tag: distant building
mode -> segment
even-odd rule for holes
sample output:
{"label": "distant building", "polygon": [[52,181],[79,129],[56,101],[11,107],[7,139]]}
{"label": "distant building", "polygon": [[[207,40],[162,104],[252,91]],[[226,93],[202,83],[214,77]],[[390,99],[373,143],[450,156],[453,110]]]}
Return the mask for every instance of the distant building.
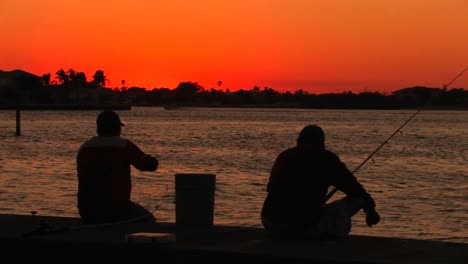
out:
{"label": "distant building", "polygon": [[5,104],[11,104],[15,103],[19,100],[23,103],[29,103],[34,101],[36,95],[41,92],[42,85],[42,81],[40,77],[31,73],[22,70],[4,71],[0,71],[0,103]]}
{"label": "distant building", "polygon": [[392,95],[399,101],[403,101],[415,103],[419,105],[426,103],[429,99],[438,97],[443,91],[442,89],[438,88],[423,87],[419,86],[414,86],[416,87],[411,87],[398,90],[393,92]]}

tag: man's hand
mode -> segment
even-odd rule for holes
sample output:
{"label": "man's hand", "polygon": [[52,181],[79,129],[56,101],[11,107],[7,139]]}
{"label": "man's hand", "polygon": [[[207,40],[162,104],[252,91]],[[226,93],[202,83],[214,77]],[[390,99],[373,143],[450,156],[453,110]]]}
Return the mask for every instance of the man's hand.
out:
{"label": "man's hand", "polygon": [[378,224],[380,220],[380,216],[376,210],[374,209],[375,210],[371,210],[367,212],[366,213],[366,222],[369,227],[373,227],[371,226]]}

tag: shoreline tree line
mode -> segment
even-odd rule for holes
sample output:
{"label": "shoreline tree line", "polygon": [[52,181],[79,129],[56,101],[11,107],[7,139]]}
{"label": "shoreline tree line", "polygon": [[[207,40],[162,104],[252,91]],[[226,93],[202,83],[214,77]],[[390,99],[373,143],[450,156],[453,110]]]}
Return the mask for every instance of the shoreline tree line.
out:
{"label": "shoreline tree line", "polygon": [[[7,71],[0,71],[0,105],[10,105],[15,103],[28,104],[55,104],[152,106],[172,108],[179,107],[259,107],[292,108],[343,109],[389,109],[418,108],[422,107],[446,109],[468,109],[468,90],[461,88],[433,88],[420,86],[404,88],[388,94],[377,92],[364,92],[354,93],[350,91],[338,93],[313,94],[302,89],[291,91],[280,92],[270,87],[263,87],[255,86],[250,89],[241,89],[234,91],[211,88],[205,88],[196,82],[188,81],[179,83],[177,87],[171,89],[166,87],[149,89],[142,87],[127,87],[123,79],[119,87],[111,88],[103,70],[97,70],[89,81],[85,73],[71,69],[67,70],[59,69],[53,76],[49,73],[38,76],[21,70]],[[222,82],[218,81],[219,88]]]}

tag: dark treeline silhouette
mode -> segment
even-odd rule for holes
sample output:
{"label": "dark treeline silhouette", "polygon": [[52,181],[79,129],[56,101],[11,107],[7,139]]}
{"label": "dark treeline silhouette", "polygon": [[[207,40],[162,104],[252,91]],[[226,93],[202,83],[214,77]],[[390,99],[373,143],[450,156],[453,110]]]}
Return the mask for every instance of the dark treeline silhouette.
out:
{"label": "dark treeline silhouette", "polygon": [[[207,89],[196,82],[189,81],[180,83],[176,88],[157,88],[149,89],[142,87],[125,87],[125,80],[120,81],[121,87],[109,87],[109,82],[102,70],[97,70],[89,81],[84,73],[71,69],[67,70],[59,69],[53,79],[50,73],[39,76],[20,70],[8,71],[0,71],[0,105],[9,105],[17,103],[26,104],[71,104],[82,105],[105,104],[122,104],[134,106],[156,106],[175,107],[259,107],[292,108],[343,109],[395,109],[424,107],[450,109],[468,109],[468,90],[461,88],[448,89],[444,88],[414,87],[401,89],[388,94],[377,92],[364,92],[356,93],[350,92],[318,94],[310,93],[302,89],[294,91],[279,92],[272,88],[255,86],[250,89],[240,89],[236,91],[232,91],[228,88],[224,90],[212,88]],[[220,87],[222,82],[218,81],[218,88]]]}
{"label": "dark treeline silhouette", "polygon": [[85,105],[100,104],[111,104],[120,103],[115,92],[105,87],[107,79],[102,70],[97,70],[90,81],[88,81],[85,73],[76,71],[72,69],[67,70],[59,69],[56,73],[54,78],[48,73],[38,76],[21,70],[5,71],[0,71],[0,105],[9,105],[18,103],[23,104],[81,104]]}

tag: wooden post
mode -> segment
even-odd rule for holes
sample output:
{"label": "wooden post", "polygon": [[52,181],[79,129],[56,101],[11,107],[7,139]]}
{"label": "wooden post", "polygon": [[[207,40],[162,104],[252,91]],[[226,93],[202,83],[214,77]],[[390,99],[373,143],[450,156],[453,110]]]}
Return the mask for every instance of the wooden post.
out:
{"label": "wooden post", "polygon": [[20,122],[21,123],[20,113],[20,109],[19,105],[16,109],[16,136],[20,136],[21,134],[21,126]]}

